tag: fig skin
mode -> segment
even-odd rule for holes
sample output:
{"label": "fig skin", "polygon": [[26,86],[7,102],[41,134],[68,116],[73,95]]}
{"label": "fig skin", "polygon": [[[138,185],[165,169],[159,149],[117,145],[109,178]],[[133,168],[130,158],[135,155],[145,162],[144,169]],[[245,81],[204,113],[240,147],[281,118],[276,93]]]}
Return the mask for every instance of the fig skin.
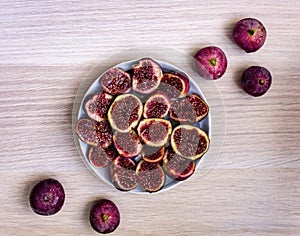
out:
{"label": "fig skin", "polygon": [[190,82],[187,76],[177,72],[167,72],[169,73],[164,73],[160,84],[159,89],[160,90],[166,93],[169,98],[180,98],[186,96],[190,89]]}
{"label": "fig skin", "polygon": [[158,163],[163,159],[165,152],[165,146],[159,147],[153,147],[145,145],[144,144],[143,149],[141,155],[142,153],[142,159],[147,162],[150,163]]}
{"label": "fig skin", "polygon": [[187,179],[191,176],[192,176],[195,171],[196,166],[195,162],[189,159],[184,158],[177,154],[170,148],[168,148],[165,153],[163,160],[163,168],[169,177],[178,181],[182,181]]}
{"label": "fig skin", "polygon": [[216,80],[222,77],[226,71],[227,67],[227,58],[223,50],[218,47],[213,46],[209,46],[201,49],[197,51],[197,52],[194,56],[194,63],[196,71],[204,78],[210,80]]}
{"label": "fig skin", "polygon": [[267,32],[264,26],[259,20],[252,18],[245,18],[243,19],[242,19],[236,23],[233,29],[233,36],[234,40],[240,48],[247,52],[248,53],[252,53],[258,51],[264,44],[267,36]]}
{"label": "fig skin", "polygon": [[143,105],[141,101],[136,95],[132,94],[124,94],[118,96],[111,105],[108,111],[108,120],[110,124],[113,129],[119,132],[128,132],[133,129],[138,125],[138,123],[142,116],[143,110]]}
{"label": "fig skin", "polygon": [[203,156],[208,150],[210,141],[209,138],[205,132],[199,128],[191,125],[180,125],[173,129],[173,131],[171,137],[171,145],[174,151],[174,152],[183,157],[187,158],[191,160],[196,160]]}
{"label": "fig skin", "polygon": [[103,234],[107,234],[112,232],[116,230],[118,227],[120,223],[120,213],[118,207],[111,201],[107,199],[103,199],[96,201],[93,205],[90,210],[90,214],[89,218],[91,227],[97,232]]}
{"label": "fig skin", "polygon": [[111,146],[105,149],[91,146],[88,153],[88,158],[91,164],[96,167],[99,168],[104,168],[109,165],[110,162],[116,157],[117,157],[117,152],[115,148],[111,145]]}
{"label": "fig skin", "polygon": [[157,92],[153,94],[149,97],[145,103],[143,113],[143,117],[146,118],[163,118],[168,114],[170,107],[170,100],[168,96],[163,92],[161,91],[157,91]]}
{"label": "fig skin", "polygon": [[137,157],[135,156],[139,155],[142,150],[143,145],[141,143],[139,138],[134,130],[131,130],[131,131],[127,133],[115,132],[113,136],[113,140],[115,147],[120,155],[130,158]]}
{"label": "fig skin", "polygon": [[88,116],[92,119],[99,122],[103,120],[107,120],[107,113],[110,106],[113,101],[114,97],[108,93],[102,92],[101,93],[93,95],[85,104],[85,110]]}
{"label": "fig skin", "polygon": [[144,190],[144,191],[153,193],[158,191],[163,188],[164,184],[165,184],[166,178],[165,173],[163,169],[159,164],[155,163],[149,163],[143,160],[141,160],[138,164],[136,170],[137,175],[139,183]]}
{"label": "fig skin", "polygon": [[113,160],[110,166],[110,172],[111,180],[113,184],[118,190],[123,191],[128,191],[132,190],[136,188],[138,183],[137,180],[136,169],[136,165],[135,161],[129,158],[121,156],[119,156]]}
{"label": "fig skin", "polygon": [[195,123],[200,121],[208,115],[209,109],[209,108],[206,102],[197,94],[193,93],[182,99],[174,101],[171,102],[170,113],[170,118],[177,122],[182,123]]}
{"label": "fig skin", "polygon": [[154,92],[158,87],[160,83],[163,73],[161,68],[159,64],[158,64],[153,60],[149,58],[144,58],[140,60],[139,60],[138,64],[132,66],[133,70],[132,85],[133,92],[134,91],[141,94],[150,94]]}
{"label": "fig skin", "polygon": [[64,189],[60,182],[59,181],[55,179],[49,178],[50,179],[45,179],[37,183],[33,188],[30,193],[30,205],[33,211],[37,214],[44,216],[48,216],[53,215],[60,211],[64,204],[65,198],[65,194]]}
{"label": "fig skin", "polygon": [[271,74],[269,70],[263,67],[259,66],[251,66],[244,71],[242,75],[241,82],[241,86],[245,92],[252,96],[257,97],[264,95],[270,88],[272,83],[272,78]]}
{"label": "fig skin", "polygon": [[156,118],[148,118],[150,119],[145,119],[140,122],[138,128],[137,127],[138,133],[138,135],[144,144],[154,147],[160,147],[166,144],[169,140],[170,136],[172,132],[172,126],[170,121],[162,119]]}
{"label": "fig skin", "polygon": [[112,95],[118,95],[122,94],[127,93],[131,90],[131,78],[129,74],[122,69],[120,68],[111,68],[102,75],[100,79],[100,84],[105,92],[106,92]]}
{"label": "fig skin", "polygon": [[107,148],[108,147],[112,144],[112,131],[110,126],[108,122],[106,121],[102,121],[98,122],[93,120],[87,119],[80,119],[76,122],[75,131],[76,132],[78,137],[84,142],[90,145],[97,147]]}

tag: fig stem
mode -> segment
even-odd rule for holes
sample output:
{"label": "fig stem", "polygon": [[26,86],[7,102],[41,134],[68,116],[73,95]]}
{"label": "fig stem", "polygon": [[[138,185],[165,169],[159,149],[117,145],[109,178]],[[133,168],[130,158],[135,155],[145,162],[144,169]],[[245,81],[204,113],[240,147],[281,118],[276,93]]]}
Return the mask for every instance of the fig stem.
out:
{"label": "fig stem", "polygon": [[254,35],[255,31],[256,30],[250,29],[249,28],[248,32],[251,36]]}
{"label": "fig stem", "polygon": [[216,66],[216,62],[217,62],[216,58],[212,58],[211,60],[210,58],[210,62],[212,66]]}
{"label": "fig stem", "polygon": [[259,83],[260,85],[264,85],[265,84],[265,80],[263,79],[259,79]]}
{"label": "fig stem", "polygon": [[105,223],[108,219],[110,217],[106,214],[102,214],[102,219]]}

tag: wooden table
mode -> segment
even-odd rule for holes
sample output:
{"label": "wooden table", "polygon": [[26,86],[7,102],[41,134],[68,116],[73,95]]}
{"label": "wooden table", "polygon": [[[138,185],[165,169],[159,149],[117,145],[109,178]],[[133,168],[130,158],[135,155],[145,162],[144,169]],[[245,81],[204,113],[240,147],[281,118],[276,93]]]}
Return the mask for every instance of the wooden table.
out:
{"label": "wooden table", "polygon": [[[272,0],[258,1],[210,1],[206,3],[194,0],[186,1],[95,1],[24,0],[6,1],[0,2],[0,71],[1,75],[0,94],[0,128],[1,146],[0,173],[1,182],[0,189],[1,204],[0,211],[0,235],[98,235],[89,227],[88,214],[92,202],[99,198],[109,198],[118,205],[122,217],[120,226],[113,235],[132,236],[189,235],[300,235],[300,112],[300,13],[300,2],[295,0],[277,1]],[[75,147],[71,128],[72,108],[77,89],[89,71],[97,63],[116,53],[129,48],[146,45],[170,47],[192,56],[199,48],[210,45],[216,45],[222,48],[228,57],[229,66],[224,77],[216,82],[224,102],[226,121],[226,134],[223,147],[218,160],[208,173],[203,176],[200,169],[189,179],[170,191],[152,195],[138,195],[119,192],[98,179],[86,168]],[[52,217],[42,217],[33,213],[28,204],[28,195],[33,185],[39,180],[48,177],[54,177],[62,182],[66,191],[66,201],[62,211]],[[259,18],[266,26],[268,33],[266,44],[256,53],[246,54],[233,43],[231,33],[234,22],[245,17]],[[251,97],[244,93],[239,86],[240,73],[250,65],[261,65],[267,67],[273,75],[273,85],[265,96],[258,98]]]}

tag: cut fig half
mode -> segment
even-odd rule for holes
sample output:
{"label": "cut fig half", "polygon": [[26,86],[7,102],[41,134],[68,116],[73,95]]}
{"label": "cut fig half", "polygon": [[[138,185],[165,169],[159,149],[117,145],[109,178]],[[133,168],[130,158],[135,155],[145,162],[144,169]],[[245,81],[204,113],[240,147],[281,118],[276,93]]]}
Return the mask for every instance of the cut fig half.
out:
{"label": "cut fig half", "polygon": [[104,168],[117,156],[117,152],[115,148],[112,146],[109,147],[104,149],[103,148],[95,147],[91,146],[88,153],[88,158],[91,164],[96,167],[99,168]]}
{"label": "cut fig half", "polygon": [[185,180],[191,176],[194,172],[196,167],[195,162],[189,159],[183,157],[177,154],[170,148],[166,150],[163,160],[163,168],[169,177],[176,180],[181,181]]}
{"label": "cut fig half", "polygon": [[119,132],[128,132],[136,127],[142,115],[143,111],[143,107],[142,103],[139,98],[135,95],[131,94],[124,94],[118,96],[111,105],[108,111],[108,120],[110,124],[113,129]]}
{"label": "cut fig half", "polygon": [[138,93],[143,94],[149,94],[155,91],[158,87],[160,83],[163,73],[161,67],[155,62],[151,59],[149,58],[146,58],[142,59],[136,64],[132,66],[133,70],[132,85],[133,90]]}
{"label": "cut fig half", "polygon": [[110,106],[113,101],[114,97],[108,93],[102,92],[101,93],[93,95],[85,104],[85,110],[88,116],[92,119],[101,122],[99,121],[106,120],[107,118],[107,113]]}
{"label": "cut fig half", "polygon": [[131,87],[131,78],[129,74],[120,68],[111,68],[101,76],[100,81],[100,83],[104,91],[112,95],[118,95],[122,94],[127,93],[130,91]]}
{"label": "cut fig half", "polygon": [[156,163],[160,162],[163,158],[165,153],[165,148],[164,146],[160,147],[153,147],[145,145],[143,146],[142,155],[142,159],[147,162],[152,163]]}
{"label": "cut fig half", "polygon": [[170,107],[170,102],[169,97],[163,92],[159,91],[155,93],[148,98],[144,106],[144,110],[143,114],[144,118],[163,118],[168,114]]}
{"label": "cut fig half", "polygon": [[98,122],[93,120],[85,119],[81,119],[79,120],[78,120],[75,127],[75,131],[80,139],[84,142],[88,144],[93,146],[98,147],[106,148],[112,144],[112,131],[110,126],[108,122],[106,121],[102,121]]}
{"label": "cut fig half", "polygon": [[143,147],[139,139],[139,138],[134,130],[131,130],[131,131],[127,133],[115,132],[113,136],[113,140],[115,147],[120,155],[130,158],[135,157],[140,154],[141,150],[142,152],[142,147]]}
{"label": "cut fig half", "polygon": [[208,111],[209,113],[209,108],[207,104],[199,95],[195,94],[190,94],[184,98],[174,101],[171,102],[170,113],[170,117],[175,121],[182,123],[194,123],[198,122],[208,115]]}
{"label": "cut fig half", "polygon": [[140,122],[138,128],[137,127],[139,137],[140,137],[143,142],[144,143],[149,146],[156,147],[160,147],[165,145],[169,140],[170,136],[172,132],[172,126],[170,121],[162,119],[156,118],[148,118],[150,119],[145,119]]}
{"label": "cut fig half", "polygon": [[149,163],[143,160],[141,160],[138,164],[136,170],[137,175],[139,184],[140,184],[143,189],[148,192],[156,192],[160,190],[164,185],[166,178],[165,174],[162,168],[159,164],[153,163]]}
{"label": "cut fig half", "polygon": [[131,159],[126,157],[120,156],[116,157],[111,164],[110,169],[110,173],[112,182],[114,186],[118,189],[122,191],[128,191],[136,188],[138,183],[137,179],[136,170],[136,163]]}
{"label": "cut fig half", "polygon": [[160,84],[159,89],[166,93],[170,98],[180,98],[186,96],[190,89],[190,82],[187,76],[181,73],[174,72],[170,72],[168,73],[164,73],[163,77]]}
{"label": "cut fig half", "polygon": [[174,151],[179,155],[186,158],[193,160],[197,160],[207,152],[209,145],[209,138],[205,132],[199,128],[191,125],[178,125],[173,131],[171,137],[171,145]]}

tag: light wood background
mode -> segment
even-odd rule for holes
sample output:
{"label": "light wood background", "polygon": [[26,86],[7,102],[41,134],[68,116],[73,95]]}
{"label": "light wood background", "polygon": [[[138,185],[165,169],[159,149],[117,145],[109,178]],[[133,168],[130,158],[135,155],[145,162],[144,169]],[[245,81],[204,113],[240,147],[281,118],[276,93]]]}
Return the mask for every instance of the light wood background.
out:
{"label": "light wood background", "polygon": [[[116,1],[22,0],[8,1],[0,0],[0,146],[1,150],[0,167],[0,235],[59,235],[98,235],[90,228],[87,215],[92,202],[99,198],[109,198],[118,205],[122,217],[120,227],[111,235],[134,236],[147,236],[174,235],[178,236],[223,235],[300,235],[300,106],[300,2],[296,0],[235,1],[202,1],[196,0],[152,1]],[[71,129],[72,106],[77,89],[87,73],[95,64],[121,50],[149,44],[174,48],[192,56],[201,47],[212,45],[221,46],[228,58],[229,66],[223,78],[216,82],[224,101],[226,120],[226,135],[223,148],[218,161],[206,175],[202,176],[199,171],[187,181],[169,191],[153,195],[136,195],[119,192],[99,180],[86,168],[75,147]],[[61,181],[66,191],[66,201],[62,211],[52,217],[42,217],[33,213],[28,204],[28,193],[36,182],[44,177],[54,177]],[[234,22],[245,17],[256,17],[264,23],[268,33],[267,41],[261,50],[252,54],[246,54],[232,42],[231,33]],[[267,67],[273,75],[273,85],[265,96],[258,98],[250,97],[242,91],[238,84],[241,72],[250,65],[261,65]]]}

